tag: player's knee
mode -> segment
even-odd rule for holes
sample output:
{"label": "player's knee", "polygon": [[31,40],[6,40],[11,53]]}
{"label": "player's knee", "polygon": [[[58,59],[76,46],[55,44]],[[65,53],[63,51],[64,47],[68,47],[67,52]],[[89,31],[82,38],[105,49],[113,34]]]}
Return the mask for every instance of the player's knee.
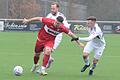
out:
{"label": "player's knee", "polygon": [[39,57],[40,53],[35,53],[35,56],[38,57]]}
{"label": "player's knee", "polygon": [[93,64],[97,64],[98,60],[99,59],[95,59],[94,57]]}
{"label": "player's knee", "polygon": [[50,55],[52,51],[53,50],[49,47],[46,47],[45,50],[45,54]]}
{"label": "player's knee", "polygon": [[88,53],[84,52],[83,54],[83,58],[85,59],[90,55]]}

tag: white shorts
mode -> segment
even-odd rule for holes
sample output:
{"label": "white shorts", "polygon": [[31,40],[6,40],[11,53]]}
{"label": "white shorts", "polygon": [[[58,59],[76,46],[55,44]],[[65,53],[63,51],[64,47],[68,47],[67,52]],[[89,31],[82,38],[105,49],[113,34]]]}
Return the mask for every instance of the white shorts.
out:
{"label": "white shorts", "polygon": [[61,33],[57,35],[55,39],[55,42],[53,47],[54,51],[60,44],[62,40],[62,33]]}
{"label": "white shorts", "polygon": [[96,59],[100,59],[100,58],[102,55],[105,48],[105,46],[104,45],[100,47],[93,46],[95,45],[91,42],[88,42],[85,47],[83,51],[84,52],[90,54],[93,49],[94,53],[94,58]]}

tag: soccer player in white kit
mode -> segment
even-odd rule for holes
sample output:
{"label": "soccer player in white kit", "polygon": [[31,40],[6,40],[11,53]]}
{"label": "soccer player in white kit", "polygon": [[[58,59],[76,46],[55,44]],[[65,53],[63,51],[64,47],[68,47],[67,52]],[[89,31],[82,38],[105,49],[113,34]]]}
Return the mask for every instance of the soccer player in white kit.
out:
{"label": "soccer player in white kit", "polygon": [[86,46],[84,48],[83,53],[83,57],[85,64],[85,65],[81,70],[81,72],[83,72],[90,66],[89,55],[92,50],[94,50],[94,57],[92,66],[89,71],[89,75],[93,75],[93,70],[95,69],[96,65],[98,62],[98,61],[102,55],[105,48],[105,43],[106,45],[104,38],[103,33],[100,28],[96,22],[96,17],[92,16],[91,16],[87,18],[87,23],[89,35],[89,37],[81,38],[82,37],[72,39],[71,41],[77,41],[78,40],[82,42],[83,41],[87,42]]}
{"label": "soccer player in white kit", "polygon": [[[62,16],[64,19],[63,23],[65,26],[65,27],[69,28],[70,25],[68,23],[65,16],[63,16],[65,15],[60,12],[59,11],[59,4],[57,2],[53,2],[51,5],[51,13],[49,13],[46,17],[48,18],[55,19],[55,21],[58,16]],[[57,49],[57,48],[60,44],[62,40],[62,33],[61,33],[57,35],[55,39],[55,43],[53,48],[54,50]],[[49,68],[51,64],[54,60],[55,59],[50,56],[50,58],[46,67],[47,68]]]}

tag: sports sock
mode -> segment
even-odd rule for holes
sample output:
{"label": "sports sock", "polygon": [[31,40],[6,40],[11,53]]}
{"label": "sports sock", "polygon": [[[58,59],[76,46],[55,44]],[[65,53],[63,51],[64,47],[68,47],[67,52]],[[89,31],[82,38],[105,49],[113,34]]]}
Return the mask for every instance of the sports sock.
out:
{"label": "sports sock", "polygon": [[93,63],[92,67],[89,69],[91,70],[95,69],[96,65],[96,64]]}
{"label": "sports sock", "polygon": [[46,68],[47,67],[41,66],[41,71],[44,71]]}
{"label": "sports sock", "polygon": [[50,55],[44,54],[44,56],[42,66],[46,67],[47,64],[50,57]]}
{"label": "sports sock", "polygon": [[88,65],[90,64],[89,57],[88,57],[85,59],[84,60],[87,66]]}
{"label": "sports sock", "polygon": [[39,57],[35,56],[34,57],[34,64],[37,64],[39,59]]}

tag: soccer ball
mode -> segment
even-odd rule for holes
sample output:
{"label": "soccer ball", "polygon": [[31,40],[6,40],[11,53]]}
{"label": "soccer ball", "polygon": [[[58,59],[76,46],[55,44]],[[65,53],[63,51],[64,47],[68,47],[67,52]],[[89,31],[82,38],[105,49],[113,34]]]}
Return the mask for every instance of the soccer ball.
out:
{"label": "soccer ball", "polygon": [[19,76],[21,76],[23,72],[23,68],[20,66],[15,66],[13,70],[14,75]]}

